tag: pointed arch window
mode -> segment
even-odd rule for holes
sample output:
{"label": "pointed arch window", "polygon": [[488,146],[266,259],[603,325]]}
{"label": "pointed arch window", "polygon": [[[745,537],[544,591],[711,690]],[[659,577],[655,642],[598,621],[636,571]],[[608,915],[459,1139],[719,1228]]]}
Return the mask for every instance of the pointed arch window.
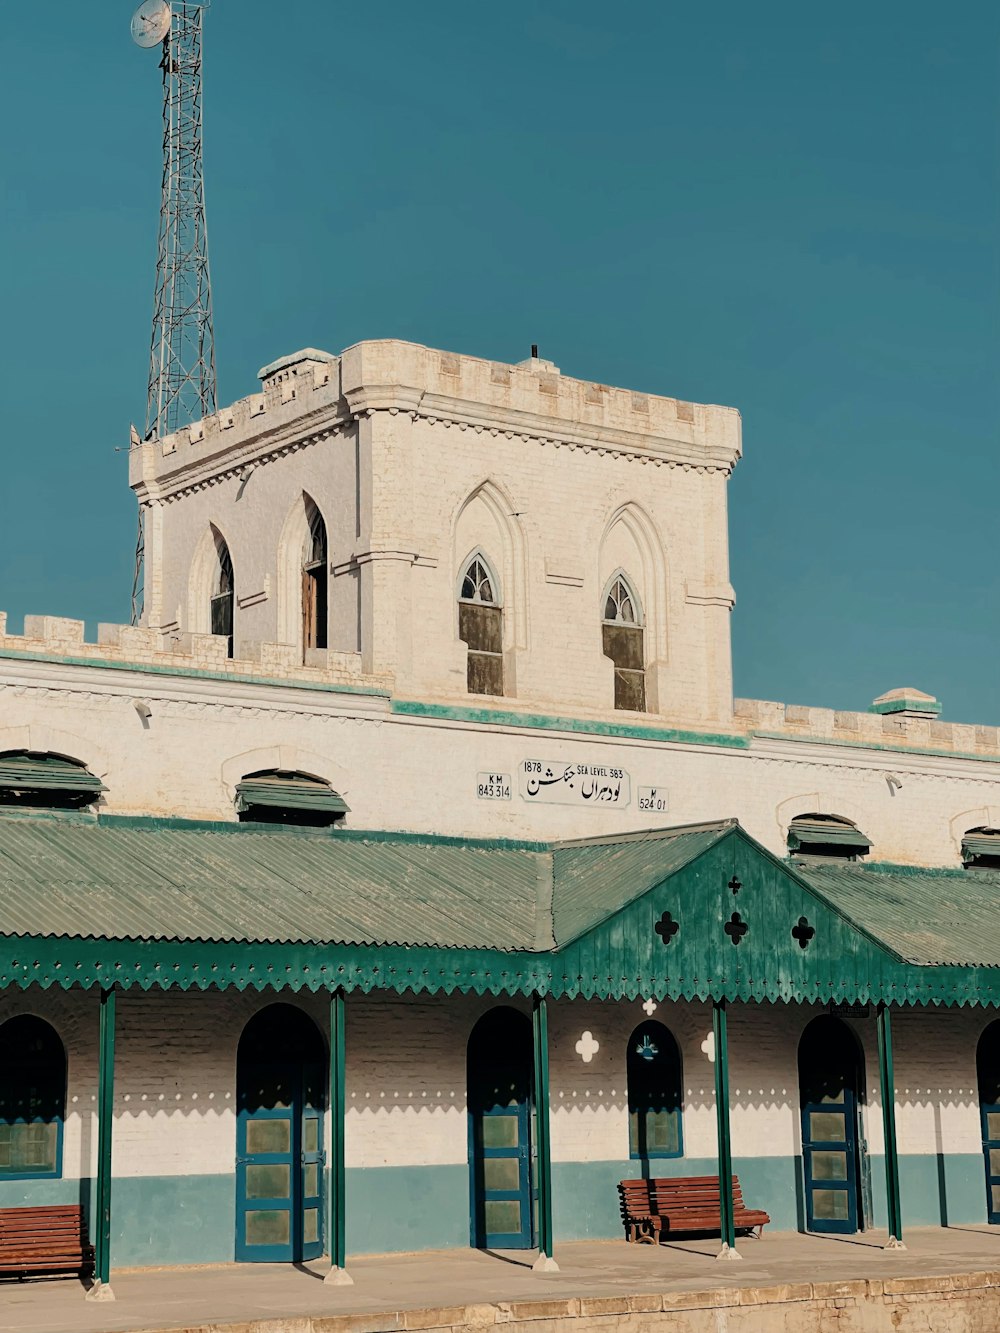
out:
{"label": "pointed arch window", "polygon": [[50,1177],[61,1176],[62,1130],[65,1115],[66,1089],[66,1059],[64,1047],[57,1033],[47,1022],[33,1015],[18,1015],[0,1025],[0,1179]]}
{"label": "pointed arch window", "polygon": [[644,637],[638,600],[624,574],[620,573],[614,576],[605,593],[602,630],[603,652],[614,664],[614,706],[617,710],[646,711]]}
{"label": "pointed arch window", "polygon": [[210,602],[211,634],[225,636],[227,640],[227,657],[232,658],[234,654],[234,574],[232,561],[227,544],[220,535],[216,534],[217,565],[213,590]]}
{"label": "pointed arch window", "polygon": [[303,651],[307,652],[311,649],[326,649],[328,645],[328,546],[326,526],[322,516],[315,504],[307,499],[306,505],[309,533],[302,573]]}
{"label": "pointed arch window", "polygon": [[462,576],[459,595],[459,636],[468,645],[467,686],[469,694],[503,695],[503,615],[498,582],[485,557],[477,551],[466,562]]}
{"label": "pointed arch window", "polygon": [[629,1039],[626,1061],[629,1122],[629,1152],[632,1159],[681,1157],[683,1153],[682,1124],[682,1074],[680,1050],[671,1032],[661,1023],[649,1021],[638,1025]]}

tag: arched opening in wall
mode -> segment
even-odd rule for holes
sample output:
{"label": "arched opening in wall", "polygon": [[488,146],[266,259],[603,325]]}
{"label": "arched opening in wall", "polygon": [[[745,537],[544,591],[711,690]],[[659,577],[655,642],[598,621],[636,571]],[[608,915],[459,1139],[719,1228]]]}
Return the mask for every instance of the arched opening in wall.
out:
{"label": "arched opening in wall", "polygon": [[962,841],[962,861],[966,869],[1000,872],[1000,829],[980,827],[965,832]]}
{"label": "arched opening in wall", "polygon": [[646,708],[644,636],[640,606],[634,590],[625,574],[619,570],[612,578],[605,591],[603,601],[602,646],[604,655],[614,663],[614,709],[644,712]]}
{"label": "arched opening in wall", "polygon": [[306,515],[309,527],[309,539],[302,570],[302,639],[304,655],[312,649],[326,649],[328,645],[329,560],[326,524],[316,505],[306,496]]}
{"label": "arched opening in wall", "polygon": [[[629,1038],[626,1057],[630,1158],[644,1163],[657,1158],[674,1158],[683,1156],[682,1116],[682,1071],[680,1050],[671,1032],[660,1022],[648,1021],[638,1025]],[[652,1174],[644,1167],[643,1175]]]}
{"label": "arched opening in wall", "polygon": [[470,694],[503,695],[503,614],[499,583],[494,570],[483,553],[476,551],[465,561],[461,576],[458,602],[459,620],[459,637],[467,644],[467,689]]}
{"label": "arched opening in wall", "polygon": [[218,532],[213,529],[216,548],[216,567],[210,603],[210,633],[223,636],[227,639],[227,657],[234,657],[234,613],[235,593],[233,564],[227,543]]}
{"label": "arched opening in wall", "polygon": [[62,1145],[66,1098],[66,1054],[59,1036],[47,1022],[33,1015],[18,1015],[0,1025],[0,1180],[58,1177],[62,1174]]}
{"label": "arched opening in wall", "polygon": [[993,1224],[1000,1223],[1000,1020],[994,1020],[984,1030],[977,1045],[977,1072],[982,1138],[985,1166],[988,1221]]}
{"label": "arched opening in wall", "polygon": [[862,1161],[860,1109],[864,1085],[864,1061],[856,1036],[846,1024],[832,1015],[821,1015],[808,1024],[799,1042],[798,1060],[804,1192],[807,1230],[851,1235],[865,1222],[864,1201],[867,1195],[867,1164]]}
{"label": "arched opening in wall", "polygon": [[323,1120],[326,1080],[326,1047],[314,1022],[296,1006],[279,1003],[265,1007],[248,1022],[241,1035],[237,1055],[236,1260],[244,1262],[298,1262],[319,1257],[323,1252],[324,1219],[323,1178]]}
{"label": "arched opening in wall", "polygon": [[236,785],[236,806],[240,822],[290,825],[304,827],[331,827],[350,811],[342,796],[325,781],[300,772],[283,770],[266,770],[247,775]]}
{"label": "arched opening in wall", "polygon": [[805,813],[793,818],[789,826],[787,844],[793,858],[805,861],[814,860],[828,861],[833,860],[855,861],[867,855],[871,846],[870,840],[849,820],[832,815],[817,813]]}
{"label": "arched opening in wall", "polygon": [[533,1057],[531,1022],[523,1013],[501,1005],[489,1011],[475,1025],[469,1039],[467,1054],[468,1137],[470,1181],[470,1230],[472,1247],[488,1249],[532,1249],[537,1229],[535,1218],[536,1197],[532,1177],[532,1079]]}
{"label": "arched opening in wall", "polygon": [[0,807],[9,806],[55,810],[84,810],[94,804],[106,789],[102,782],[77,761],[53,754],[24,751],[10,751],[0,754]]}

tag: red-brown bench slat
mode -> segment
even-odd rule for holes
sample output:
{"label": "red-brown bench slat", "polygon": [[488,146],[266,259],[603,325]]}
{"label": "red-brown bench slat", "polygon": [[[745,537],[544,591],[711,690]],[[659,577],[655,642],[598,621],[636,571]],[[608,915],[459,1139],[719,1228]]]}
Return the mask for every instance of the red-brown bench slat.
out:
{"label": "red-brown bench slat", "polygon": [[[619,1184],[622,1218],[628,1240],[656,1243],[664,1231],[678,1232],[720,1231],[720,1178],[703,1176],[622,1180]],[[734,1226],[737,1231],[758,1231],[758,1236],[771,1220],[764,1210],[746,1208],[737,1176],[732,1176]]]}
{"label": "red-brown bench slat", "polygon": [[35,1273],[62,1272],[81,1275],[93,1268],[93,1247],[87,1239],[83,1207],[78,1205],[50,1205],[0,1209],[0,1273],[24,1276]]}

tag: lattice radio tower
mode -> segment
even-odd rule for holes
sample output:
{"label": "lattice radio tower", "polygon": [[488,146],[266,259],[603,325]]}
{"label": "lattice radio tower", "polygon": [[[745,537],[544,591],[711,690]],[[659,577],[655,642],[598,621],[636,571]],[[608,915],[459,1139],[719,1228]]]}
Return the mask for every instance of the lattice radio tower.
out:
{"label": "lattice radio tower", "polygon": [[[132,36],[140,47],[162,47],[163,115],[163,163],[156,275],[145,432],[145,439],[158,438],[216,411],[217,391],[202,154],[202,17],[211,0],[145,0],[132,19]],[[138,623],[142,613],[144,560],[144,522],[140,508],[132,602],[132,624]]]}

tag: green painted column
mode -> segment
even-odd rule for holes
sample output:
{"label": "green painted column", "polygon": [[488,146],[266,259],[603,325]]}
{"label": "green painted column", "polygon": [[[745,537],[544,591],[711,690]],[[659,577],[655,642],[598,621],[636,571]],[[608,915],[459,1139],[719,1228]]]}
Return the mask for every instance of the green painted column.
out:
{"label": "green painted column", "polygon": [[547,999],[536,992],[533,996],[532,1024],[534,1065],[534,1091],[536,1138],[536,1161],[538,1209],[538,1235],[539,1255],[533,1267],[537,1271],[559,1271],[553,1256],[552,1192],[549,1110],[549,1073],[547,1011]]}
{"label": "green painted column", "polygon": [[95,1282],[87,1294],[88,1300],[115,1300],[110,1284],[113,1122],[116,1002],[116,992],[113,986],[101,990],[99,1018],[98,1157],[94,1224],[95,1266]]}
{"label": "green painted column", "polygon": [[340,988],[332,992],[330,1002],[330,1082],[329,1111],[331,1123],[331,1158],[329,1166],[330,1191],[329,1195],[328,1226],[331,1267],[323,1282],[333,1285],[352,1285],[353,1281],[346,1269],[346,1162],[345,1153],[346,1049],[345,994]]}
{"label": "green painted column", "polygon": [[737,1259],[741,1257],[736,1250],[732,1185],[732,1166],[730,1120],[727,1015],[727,1005],[725,999],[713,1001],[713,1030],[715,1050],[715,1090],[717,1119],[718,1167],[720,1190],[720,1230],[722,1246],[718,1257],[722,1259]]}
{"label": "green painted column", "polygon": [[905,1249],[902,1240],[902,1227],[898,1159],[898,1149],[895,1118],[895,1088],[891,1024],[891,1012],[887,1004],[880,1002],[877,1007],[877,1032],[885,1149],[886,1186],[889,1239],[887,1249]]}

